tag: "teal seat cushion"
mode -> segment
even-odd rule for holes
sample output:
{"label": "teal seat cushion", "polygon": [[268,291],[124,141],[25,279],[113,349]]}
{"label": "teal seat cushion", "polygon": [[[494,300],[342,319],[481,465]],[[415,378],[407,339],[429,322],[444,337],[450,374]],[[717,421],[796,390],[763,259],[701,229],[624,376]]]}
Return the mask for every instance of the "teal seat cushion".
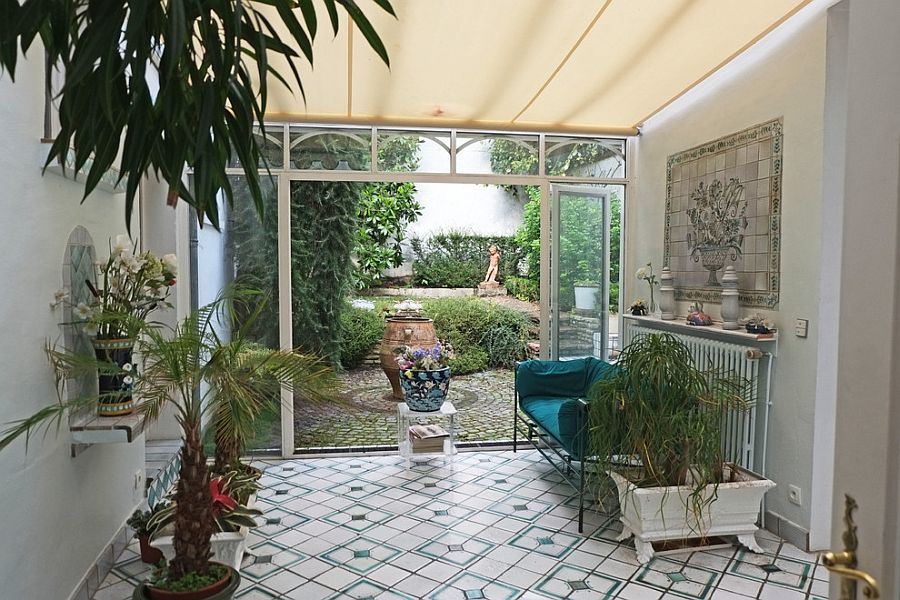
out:
{"label": "teal seat cushion", "polygon": [[581,460],[584,444],[585,410],[581,400],[586,398],[593,383],[612,374],[616,367],[597,359],[589,357],[567,361],[547,361],[535,360],[522,362],[517,366],[516,379],[519,407],[575,460]]}

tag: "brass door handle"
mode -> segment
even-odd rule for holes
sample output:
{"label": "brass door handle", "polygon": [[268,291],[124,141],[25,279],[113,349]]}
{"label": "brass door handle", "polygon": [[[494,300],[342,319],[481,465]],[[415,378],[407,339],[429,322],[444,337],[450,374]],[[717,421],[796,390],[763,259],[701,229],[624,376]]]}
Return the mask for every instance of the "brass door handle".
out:
{"label": "brass door handle", "polygon": [[874,577],[867,573],[858,569],[858,563],[856,551],[858,547],[857,528],[853,519],[853,512],[858,506],[855,500],[849,495],[845,495],[845,510],[844,521],[847,526],[842,537],[845,548],[843,552],[826,552],[822,554],[822,563],[830,572],[842,577],[841,594],[841,600],[854,600],[856,596],[856,584],[858,580],[864,583],[863,595],[867,598],[874,599],[880,598],[880,588]]}
{"label": "brass door handle", "polygon": [[856,556],[855,552],[845,552],[836,553],[827,552],[822,555],[823,565],[831,572],[843,578],[848,578],[861,581],[864,583],[863,595],[867,598],[875,599],[880,598],[880,589],[878,584],[874,577],[867,573],[858,569],[854,568],[856,563]]}

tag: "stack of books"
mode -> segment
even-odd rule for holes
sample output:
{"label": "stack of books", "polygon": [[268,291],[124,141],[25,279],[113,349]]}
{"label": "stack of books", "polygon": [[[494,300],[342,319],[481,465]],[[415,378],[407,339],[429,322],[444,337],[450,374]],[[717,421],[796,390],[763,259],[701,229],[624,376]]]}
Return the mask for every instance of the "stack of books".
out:
{"label": "stack of books", "polygon": [[417,424],[409,427],[409,439],[412,452],[417,453],[434,453],[443,452],[444,448],[444,440],[449,437],[449,433],[438,425],[434,424]]}

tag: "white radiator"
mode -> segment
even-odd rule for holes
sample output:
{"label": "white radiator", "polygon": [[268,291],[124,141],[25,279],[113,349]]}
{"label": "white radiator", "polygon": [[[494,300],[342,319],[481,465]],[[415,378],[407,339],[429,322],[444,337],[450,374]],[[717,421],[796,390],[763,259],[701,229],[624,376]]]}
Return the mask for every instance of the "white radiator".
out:
{"label": "white radiator", "polygon": [[[637,336],[653,333],[668,333],[681,341],[692,353],[696,366],[702,370],[717,369],[726,371],[749,382],[743,398],[749,407],[746,411],[727,411],[723,416],[723,449],[726,459],[764,475],[769,405],[766,363],[761,369],[761,363],[772,360],[770,355],[754,346],[720,341],[698,336],[646,327],[625,318],[624,335],[624,345],[628,345]],[[762,408],[762,418],[758,419],[758,408]]]}

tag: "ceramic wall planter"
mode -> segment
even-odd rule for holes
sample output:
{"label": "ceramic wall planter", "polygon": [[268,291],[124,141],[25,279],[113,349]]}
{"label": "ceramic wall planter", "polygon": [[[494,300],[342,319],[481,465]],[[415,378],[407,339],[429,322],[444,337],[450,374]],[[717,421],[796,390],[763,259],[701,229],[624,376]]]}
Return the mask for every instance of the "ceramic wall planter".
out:
{"label": "ceramic wall planter", "polygon": [[110,362],[116,365],[122,372],[115,374],[98,374],[98,384],[99,398],[97,406],[97,416],[120,416],[132,413],[134,409],[132,394],[132,376],[128,372],[133,372],[136,366],[132,359],[133,347],[136,340],[125,338],[123,339],[96,339],[92,340],[96,358],[100,361]]}
{"label": "ceramic wall planter", "polygon": [[718,536],[737,536],[738,541],[752,551],[758,553],[762,551],[755,538],[760,507],[764,494],[777,484],[742,468],[726,465],[726,473],[735,468],[738,482],[719,484],[717,488],[711,485],[704,491],[704,499],[716,497],[703,508],[699,517],[689,508],[691,488],[678,486],[649,488],[638,488],[619,473],[611,471],[610,475],[617,487],[621,511],[620,516],[623,527],[619,542],[633,536],[639,561],[645,565],[655,556],[652,542]]}
{"label": "ceramic wall planter", "polygon": [[[242,527],[236,532],[217,532],[211,538],[211,549],[215,561],[239,570],[242,562],[246,546],[246,541],[250,528]],[[152,546],[159,549],[169,562],[174,556],[174,545],[173,536],[167,535],[158,537],[152,540]],[[255,508],[257,495],[253,494],[248,500],[246,507]]]}

